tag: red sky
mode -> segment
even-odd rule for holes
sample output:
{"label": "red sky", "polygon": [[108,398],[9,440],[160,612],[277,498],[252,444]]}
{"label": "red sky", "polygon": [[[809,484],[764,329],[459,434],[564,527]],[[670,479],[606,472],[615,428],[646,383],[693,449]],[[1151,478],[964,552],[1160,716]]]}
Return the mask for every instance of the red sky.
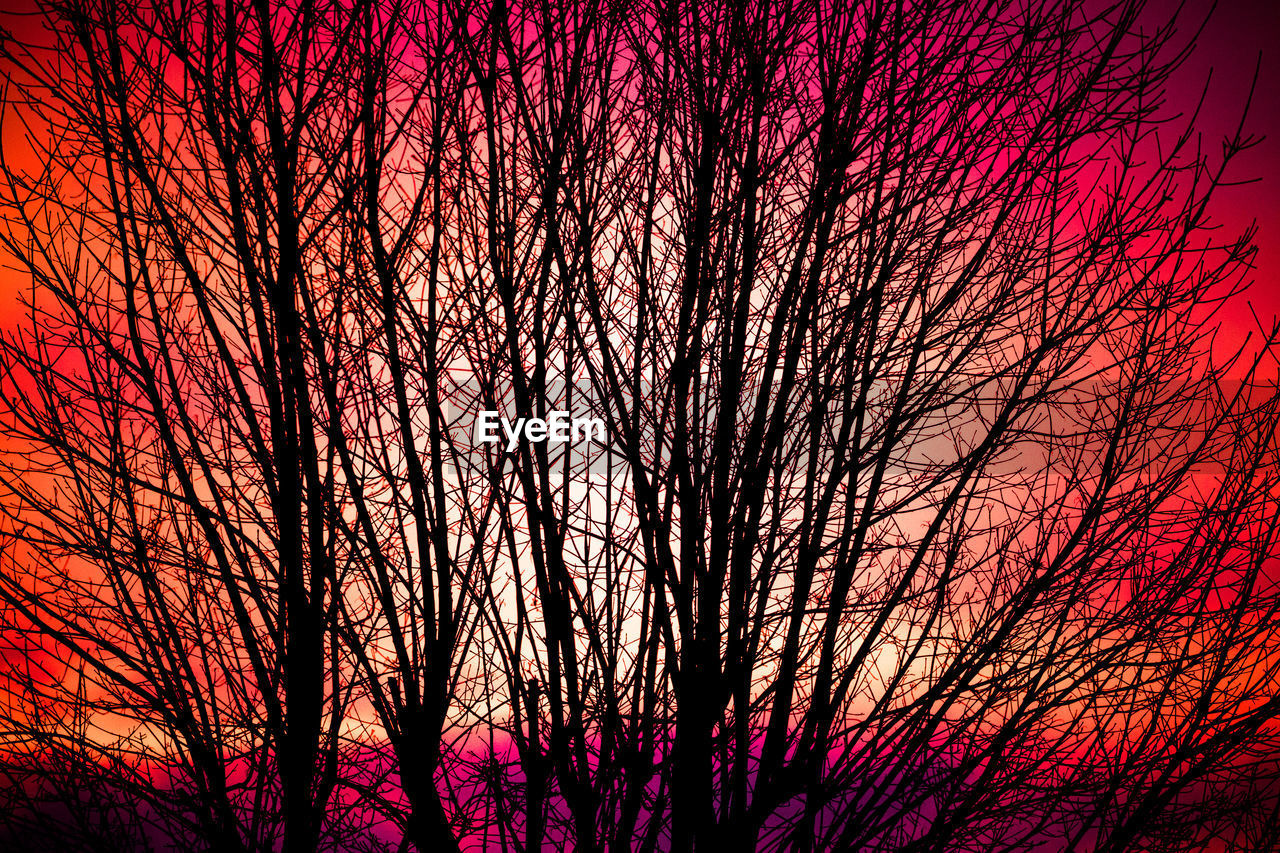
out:
{"label": "red sky", "polygon": [[[1217,156],[1223,138],[1236,130],[1256,67],[1259,74],[1246,124],[1246,132],[1266,137],[1254,148],[1241,155],[1237,163],[1235,179],[1258,178],[1255,183],[1223,189],[1210,211],[1229,235],[1241,232],[1255,219],[1259,227],[1257,265],[1252,286],[1244,299],[1224,313],[1225,330],[1236,340],[1256,327],[1249,307],[1266,323],[1280,314],[1280,0],[1221,0],[1215,4],[1212,0],[1185,0],[1178,37],[1184,44],[1207,13],[1213,10],[1189,60],[1177,73],[1168,92],[1170,107],[1189,113],[1194,108],[1207,82],[1210,89],[1198,121],[1206,151]],[[1153,15],[1172,14],[1181,0],[1153,0],[1150,10]]]}
{"label": "red sky", "polygon": [[[1211,10],[1209,19],[1188,62],[1178,72],[1169,91],[1168,108],[1186,113],[1193,110],[1208,80],[1210,90],[1198,121],[1207,152],[1219,153],[1222,138],[1236,129],[1256,66],[1262,63],[1246,127],[1252,134],[1266,136],[1260,144],[1240,157],[1235,173],[1236,179],[1258,179],[1255,183],[1224,189],[1210,211],[1228,234],[1237,234],[1255,220],[1259,224],[1257,266],[1248,295],[1227,308],[1222,317],[1230,340],[1237,341],[1256,327],[1251,308],[1265,324],[1280,314],[1280,0],[1149,0],[1148,14],[1153,26],[1183,6],[1177,40],[1184,44]],[[0,249],[0,329],[16,320],[16,292],[29,284],[26,275],[4,268],[13,261]],[[20,163],[30,155],[21,149],[19,129],[6,126],[2,137],[6,156]],[[38,21],[11,8],[0,16],[0,26],[19,31],[40,26]]]}

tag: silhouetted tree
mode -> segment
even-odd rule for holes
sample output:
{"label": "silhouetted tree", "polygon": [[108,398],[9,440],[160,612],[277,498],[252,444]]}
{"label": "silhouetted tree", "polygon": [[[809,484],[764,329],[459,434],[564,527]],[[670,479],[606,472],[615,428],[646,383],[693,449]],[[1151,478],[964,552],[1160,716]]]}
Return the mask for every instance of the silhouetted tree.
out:
{"label": "silhouetted tree", "polygon": [[[366,727],[379,724],[402,760],[395,816],[423,848],[451,841],[433,786],[456,621],[445,552],[435,530],[439,480],[414,446],[418,415],[437,392],[405,389],[418,365],[431,362],[431,317],[405,318],[405,277],[422,264],[413,213],[400,236],[381,205],[405,187],[386,155],[399,136],[388,102],[397,97],[436,103],[447,76],[401,81],[391,54],[416,43],[425,20],[406,20],[403,8],[308,4],[287,8],[267,3],[168,7],[91,3],[47,6],[48,39],[4,44],[13,92],[6,117],[37,151],[37,169],[7,168],[8,246],[35,282],[30,315],[5,345],[6,506],[13,542],[2,585],[12,631],[39,634],[59,662],[37,681],[11,672],[27,706],[69,707],[93,722],[80,736],[84,764],[132,768],[137,778],[124,790],[175,843],[234,849],[345,847],[377,816],[390,767]],[[11,717],[19,745],[50,738],[19,708]],[[369,662],[369,632],[394,642],[395,657]],[[44,768],[44,754],[17,751]]]}
{"label": "silhouetted tree", "polygon": [[[5,763],[15,813],[70,845],[193,843],[216,849],[804,850],[1269,849],[1277,810],[1277,417],[1271,331],[1235,353],[1214,348],[1214,308],[1241,291],[1254,236],[1218,237],[1209,200],[1249,138],[1240,130],[1213,156],[1161,112],[1164,84],[1183,57],[1171,25],[1144,32],[1141,2],[764,4],[284,3],[120,6],[76,1],[43,7],[47,34],[4,41],[7,135],[30,140],[37,163],[4,162],[5,245],[36,286],[3,351]],[[529,419],[563,410],[603,421],[603,440],[476,442],[479,411]]]}

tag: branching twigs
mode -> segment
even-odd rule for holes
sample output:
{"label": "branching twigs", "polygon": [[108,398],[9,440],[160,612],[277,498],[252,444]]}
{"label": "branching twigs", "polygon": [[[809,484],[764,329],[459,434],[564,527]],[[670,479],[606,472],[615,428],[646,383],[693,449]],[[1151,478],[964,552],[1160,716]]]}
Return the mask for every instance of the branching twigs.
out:
{"label": "branching twigs", "polygon": [[[1142,36],[1140,3],[1000,3],[548,4],[383,2],[48,6],[49,42],[5,38],[6,128],[31,140],[40,164],[0,161],[5,246],[36,287],[2,354],[4,760],[16,809],[71,843],[100,843],[105,820],[130,844],[202,844],[216,849],[955,850],[1202,848],[1214,839],[1266,850],[1275,802],[1276,388],[1266,380],[1274,333],[1223,360],[1212,348],[1213,308],[1239,291],[1252,237],[1214,243],[1210,199],[1249,140],[1241,129],[1213,161],[1156,111],[1178,51],[1168,26]],[[600,419],[604,441],[475,443],[479,412],[532,420],[563,411]],[[92,782],[115,797],[78,800],[74,787]]]}

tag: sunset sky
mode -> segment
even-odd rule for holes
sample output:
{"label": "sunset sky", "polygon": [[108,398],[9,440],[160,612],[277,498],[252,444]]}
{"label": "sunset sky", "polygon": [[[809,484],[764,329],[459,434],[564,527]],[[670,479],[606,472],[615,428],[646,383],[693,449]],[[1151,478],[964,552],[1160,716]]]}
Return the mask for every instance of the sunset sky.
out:
{"label": "sunset sky", "polygon": [[[1280,612],[1280,590],[1269,575],[1280,543],[1275,437],[1280,422],[1280,395],[1255,409],[1250,395],[1216,409],[1222,384],[1248,388],[1280,375],[1280,358],[1254,373],[1237,364],[1238,375],[1221,384],[1195,320],[1201,242],[1186,249],[1180,227],[1187,187],[1141,184],[1153,162],[1108,171],[1110,148],[1096,158],[1092,147],[1043,192],[1033,169],[1021,177],[1022,162],[1047,157],[1038,167],[1056,177],[1054,167],[1077,154],[1069,140],[1051,156],[1036,151],[1039,137],[1080,119],[1088,145],[1116,118],[1126,132],[1132,112],[1108,81],[1141,77],[1128,60],[1114,60],[1123,69],[1111,78],[1109,53],[1096,74],[1081,74],[1059,98],[1055,76],[1071,79],[1073,50],[1101,53],[1094,22],[1053,30],[1056,15],[1041,22],[997,19],[995,56],[1007,50],[1006,63],[985,66],[985,45],[965,40],[973,21],[964,2],[950,8],[960,38],[936,74],[928,62],[933,7],[904,4],[925,22],[920,41],[872,50],[886,32],[851,14],[831,43],[840,47],[834,60],[818,48],[770,72],[785,82],[804,81],[787,94],[755,71],[769,49],[725,51],[733,62],[705,67],[682,57],[670,80],[647,76],[686,40],[749,32],[738,8],[704,32],[696,5],[688,23],[648,10],[666,29],[649,46],[609,40],[618,34],[560,21],[546,25],[587,57],[602,44],[630,52],[639,82],[576,100],[581,77],[596,75],[584,90],[611,76],[609,53],[582,75],[542,60],[572,53],[565,45],[509,47],[510,59],[494,46],[511,39],[511,22],[495,11],[467,7],[446,50],[424,38],[401,65],[415,65],[403,90],[394,35],[381,42],[374,15],[354,18],[345,2],[325,9],[327,30],[316,30],[344,45],[329,51],[328,76],[310,79],[309,40],[292,38],[290,49],[304,56],[296,73],[331,112],[293,110],[300,132],[287,144],[280,117],[304,101],[273,87],[289,73],[276,74],[274,52],[260,47],[261,70],[255,85],[228,45],[240,45],[244,30],[218,41],[211,25],[170,55],[180,68],[200,41],[230,69],[222,86],[194,83],[188,91],[250,93],[248,111],[229,94],[222,101],[227,116],[252,113],[265,104],[268,118],[240,118],[184,137],[167,130],[196,126],[217,110],[191,99],[169,120],[163,98],[126,103],[103,125],[119,120],[120,139],[102,143],[108,160],[151,132],[159,181],[131,163],[119,171],[128,178],[132,168],[144,177],[124,181],[126,199],[150,198],[163,216],[123,206],[112,182],[111,204],[131,224],[104,261],[95,255],[93,227],[76,218],[74,197],[63,208],[67,230],[33,224],[30,233],[8,226],[7,238],[21,248],[25,232],[39,249],[63,242],[84,252],[59,269],[84,289],[71,288],[61,308],[88,330],[108,329],[43,373],[40,344],[12,346],[1,377],[0,413],[37,409],[42,397],[28,389],[71,388],[66,399],[80,401],[77,383],[109,389],[93,398],[100,408],[59,409],[26,434],[9,423],[0,431],[0,466],[7,471],[4,520],[15,525],[0,532],[19,545],[3,552],[13,578],[0,574],[0,605],[23,616],[2,628],[38,649],[41,629],[62,640],[14,601],[48,607],[51,600],[79,619],[95,588],[117,593],[114,580],[100,582],[97,533],[105,529],[103,572],[142,575],[153,585],[157,566],[173,566],[174,590],[157,594],[141,580],[136,588],[119,582],[121,599],[158,601],[157,609],[194,622],[189,633],[150,631],[146,618],[132,638],[144,646],[157,637],[178,649],[171,657],[185,667],[189,645],[196,653],[225,641],[227,656],[208,669],[245,675],[246,689],[207,690],[211,702],[243,702],[245,754],[258,750],[256,725],[261,716],[276,725],[294,712],[275,712],[293,672],[314,677],[318,700],[298,689],[292,706],[315,712],[317,733],[331,675],[333,717],[358,747],[387,747],[382,755],[409,778],[420,753],[406,732],[454,700],[490,728],[474,727],[502,752],[527,792],[545,757],[540,751],[553,737],[577,738],[581,759],[562,749],[565,767],[609,793],[614,784],[601,768],[613,744],[581,722],[598,712],[584,700],[568,724],[540,732],[543,699],[559,714],[560,688],[545,673],[561,673],[561,644],[572,651],[594,629],[622,651],[592,651],[602,662],[598,684],[612,690],[621,665],[633,667],[636,698],[619,702],[635,720],[599,717],[633,733],[635,767],[647,761],[672,774],[672,814],[681,814],[682,750],[704,750],[709,814],[712,730],[727,745],[734,739],[742,794],[724,785],[716,809],[744,812],[749,785],[779,799],[767,804],[789,821],[788,808],[855,812],[872,787],[888,814],[941,829],[945,786],[930,787],[930,763],[955,772],[956,788],[978,808],[992,808],[994,827],[1006,814],[983,800],[985,775],[1009,745],[1035,767],[1023,778],[1014,763],[1002,782],[1018,795],[1077,759],[1084,799],[1093,796],[1088,761],[1102,761],[1113,768],[1114,790],[1097,795],[1100,812],[1142,786],[1118,757],[1134,742],[1171,769],[1187,753],[1241,756],[1226,739],[1233,706],[1250,711],[1277,701],[1273,617]],[[1218,309],[1212,355],[1220,360],[1280,323],[1280,1],[1221,2],[1201,33],[1196,34],[1213,0],[1151,0],[1141,29],[1148,32],[1182,7],[1173,48],[1188,46],[1189,60],[1174,74],[1156,114],[1166,119],[1158,134],[1134,144],[1140,153],[1151,139],[1165,151],[1198,108],[1190,151],[1202,153],[1211,172],[1222,159],[1223,143],[1237,131],[1253,83],[1243,135],[1258,140],[1236,160],[1209,208],[1212,241],[1225,244],[1255,226],[1255,267],[1239,283],[1247,288]],[[505,455],[486,447],[436,479],[447,461],[442,398],[473,416],[480,404],[499,406],[505,382],[520,386],[515,405],[527,414],[551,400],[546,378],[570,364],[593,375],[581,396],[576,386],[567,396],[610,416],[599,424],[609,477],[597,477],[579,491],[546,474],[547,456],[512,439]],[[16,95],[0,107],[7,188],[22,200],[24,170],[40,172],[23,135],[32,132]],[[23,296],[32,280],[0,247],[0,335],[24,327]],[[793,99],[799,106],[778,106],[777,137],[760,146],[761,128],[774,118],[761,112],[715,114],[736,96],[738,64],[752,70],[744,102]],[[435,697],[448,679],[455,608],[479,639],[457,658],[468,695]],[[316,762],[288,742],[304,743],[307,730],[292,722],[262,742],[263,768],[269,750],[313,771]],[[602,230],[557,195],[592,186],[603,212],[616,203],[621,210]],[[997,192],[1002,164],[976,182],[974,214],[961,202],[984,157],[967,158],[990,143],[996,165],[1010,152],[1011,189]],[[827,761],[848,775],[848,797],[811,808]],[[29,43],[41,41],[42,25],[34,13],[0,13],[0,25]],[[46,439],[72,473],[64,480],[39,468],[42,457],[17,441]],[[69,194],[98,179],[101,173],[76,159],[59,162]],[[238,160],[229,170],[191,168],[209,150],[240,152],[241,141],[256,157]],[[38,505],[53,529],[67,522],[69,542],[89,544],[82,550],[60,550],[25,507]],[[1046,244],[1044,255],[1003,246],[1006,215],[1026,227],[1030,247]],[[796,16],[817,15],[805,38],[825,39],[828,16],[838,18],[843,8],[805,5]],[[279,163],[319,164],[314,193],[304,205],[295,174]],[[277,654],[288,665],[273,670],[258,664],[257,636],[286,639]],[[1145,644],[1185,642],[1185,656],[1206,666],[1202,676],[1165,651],[1148,658]],[[1052,804],[1044,827],[1025,838],[1070,824],[1075,800]],[[95,354],[120,358],[119,386],[97,382]],[[912,121],[922,121],[937,107],[945,121],[913,147]],[[461,395],[450,358],[477,370],[475,388]],[[632,400],[632,411],[621,393],[592,399],[601,389],[655,389],[652,401]],[[830,204],[831,221],[822,227],[788,208]],[[856,69],[876,69],[890,94],[882,105]],[[139,707],[165,713],[184,704],[160,690]],[[126,606],[98,618],[109,636],[136,612]],[[529,20],[517,20],[523,38],[555,5],[529,4]],[[107,15],[93,24],[108,45],[115,34],[133,32]],[[259,5],[264,43],[288,28]],[[932,182],[930,157],[963,176],[957,183]],[[850,162],[874,178],[841,196]],[[759,174],[756,148],[777,145],[785,154]],[[257,206],[242,204],[241,168],[253,193],[278,195]],[[930,93],[901,111],[893,85]],[[895,702],[926,721],[919,729],[894,722]],[[181,244],[173,256],[150,255],[152,235]],[[111,96],[126,102],[145,73],[116,83]],[[906,151],[901,164],[877,168],[876,144],[885,149],[884,164],[899,143]],[[297,142],[316,127],[336,138],[333,147]],[[919,773],[921,798],[913,804],[896,792]],[[290,774],[280,769],[281,790],[310,796],[310,778],[291,790]],[[991,7],[1037,9],[1039,0],[992,0]],[[429,31],[417,17],[396,18],[414,38]],[[1091,98],[1118,111],[1091,125]],[[1131,699],[1128,716],[1107,706],[1112,691]],[[138,289],[132,265],[161,271]],[[1003,148],[980,131],[999,129],[1014,141]],[[38,657],[11,643],[9,655],[30,665]],[[1197,710],[1211,699],[1228,709],[1219,718]],[[649,38],[642,25],[621,27],[637,44]],[[1061,706],[1040,718],[1038,704],[1057,694]],[[1037,117],[1038,102],[1065,105],[1049,118]],[[794,127],[812,148],[781,144]],[[316,197],[332,205],[325,217],[305,209]],[[843,48],[865,49],[866,62],[847,62]],[[386,128],[414,130],[386,147]],[[563,838],[587,837],[595,825],[574,826]],[[705,142],[743,135],[741,149]],[[902,744],[915,744],[918,766],[902,758]],[[531,827],[543,795],[528,794]],[[1219,637],[1234,657],[1206,652]],[[311,820],[306,809],[293,808],[293,827]],[[58,502],[80,494],[82,515]],[[1032,68],[1028,77],[1006,82],[1009,69]],[[250,610],[237,598],[242,583],[256,603]],[[474,14],[485,36],[474,40],[467,28]],[[583,174],[564,179],[559,156]],[[433,3],[413,8],[424,17],[444,11]],[[81,71],[109,48],[89,48]],[[83,457],[87,487],[75,478],[75,461]],[[1094,817],[1086,815],[1076,838],[1088,837]],[[570,704],[593,694],[579,693],[574,669]],[[228,29],[246,6],[228,5]],[[930,225],[935,202],[952,210]],[[1055,712],[1064,720],[1062,740],[1054,741]],[[48,570],[25,587],[11,579]],[[614,374],[634,362],[634,375],[624,382]],[[638,798],[650,780],[637,769]],[[457,186],[446,186],[457,153]],[[43,476],[58,484],[37,496]],[[485,740],[467,730],[456,743]],[[759,624],[749,653],[750,618]],[[886,128],[906,128],[903,144]],[[1124,132],[1105,138],[1123,148]],[[423,771],[429,789],[438,767]],[[732,677],[747,685],[731,696]],[[1055,39],[1070,32],[1070,39],[1054,51]],[[557,469],[565,478],[588,469]],[[621,233],[627,245],[604,245]],[[378,43],[365,54],[350,46]],[[213,752],[229,746],[212,736]],[[886,714],[882,731],[869,721]],[[151,76],[169,86],[168,71]],[[507,643],[508,622],[519,638]]]}
{"label": "sunset sky", "polygon": [[[1267,0],[1230,0],[1217,4],[1187,63],[1178,72],[1169,91],[1169,106],[1187,115],[1194,109],[1207,82],[1208,92],[1198,121],[1208,153],[1221,151],[1221,140],[1235,130],[1246,102],[1255,69],[1260,69],[1245,132],[1266,138],[1241,156],[1235,173],[1238,180],[1259,179],[1246,185],[1222,189],[1213,209],[1225,232],[1239,233],[1256,220],[1258,251],[1254,283],[1247,295],[1224,314],[1225,330],[1235,340],[1257,329],[1250,306],[1264,323],[1280,313],[1280,4]],[[1182,38],[1191,38],[1200,19],[1215,5],[1207,0],[1189,0],[1184,4],[1179,31]],[[1153,14],[1178,8],[1177,0],[1160,0],[1151,6]]]}
{"label": "sunset sky", "polygon": [[[1256,67],[1258,79],[1246,125],[1246,133],[1266,138],[1238,158],[1233,177],[1252,182],[1220,190],[1211,211],[1226,235],[1239,233],[1256,221],[1258,251],[1252,286],[1223,312],[1223,344],[1238,343],[1259,328],[1253,313],[1265,324],[1280,313],[1280,4],[1269,0],[1149,0],[1148,18],[1159,22],[1181,6],[1177,44],[1186,44],[1207,14],[1209,21],[1196,41],[1189,59],[1176,75],[1169,90],[1165,113],[1190,115],[1208,85],[1208,91],[1197,122],[1205,149],[1211,156],[1220,156],[1222,139],[1235,130],[1245,105]],[[0,269],[0,325],[17,321],[15,295],[30,284],[25,273]],[[5,156],[20,163],[31,157],[18,139],[19,130],[10,123],[3,133]],[[31,31],[40,27],[37,17],[10,12],[0,18],[0,24],[13,31]]]}

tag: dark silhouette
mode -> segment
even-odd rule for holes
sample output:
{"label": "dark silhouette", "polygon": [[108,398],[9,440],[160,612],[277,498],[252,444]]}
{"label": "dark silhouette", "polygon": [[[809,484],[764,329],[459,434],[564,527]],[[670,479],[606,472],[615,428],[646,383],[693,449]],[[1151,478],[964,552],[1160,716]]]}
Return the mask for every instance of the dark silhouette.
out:
{"label": "dark silhouette", "polygon": [[[361,850],[1270,850],[1277,844],[1277,542],[1275,329],[1229,353],[1214,341],[1214,309],[1244,288],[1255,236],[1218,233],[1209,201],[1251,139],[1241,129],[1218,150],[1165,118],[1161,87],[1184,55],[1171,27],[1139,26],[1142,3],[692,5],[465,3],[135,5],[73,1],[41,7],[45,29],[0,41],[7,82],[3,131],[37,155],[0,162],[4,245],[33,289],[0,354],[3,694],[0,755],[10,845],[60,849]],[[482,441],[483,411],[523,429]],[[602,425],[561,437],[558,412]]]}

